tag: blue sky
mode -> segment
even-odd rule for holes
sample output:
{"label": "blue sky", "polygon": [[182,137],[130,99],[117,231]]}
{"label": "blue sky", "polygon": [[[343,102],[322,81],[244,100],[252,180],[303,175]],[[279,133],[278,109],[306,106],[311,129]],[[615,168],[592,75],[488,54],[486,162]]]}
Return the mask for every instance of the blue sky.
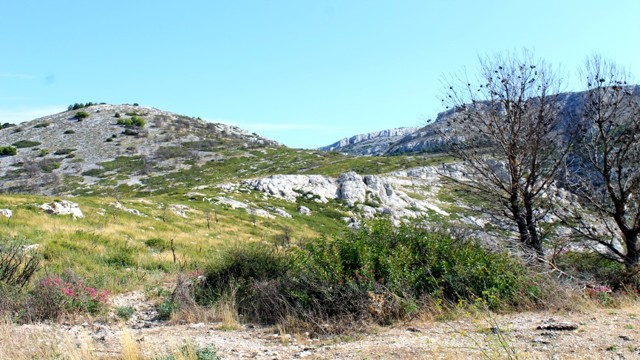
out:
{"label": "blue sky", "polygon": [[442,92],[441,79],[450,74],[477,69],[478,56],[527,48],[546,61],[561,66],[568,75],[568,90],[576,89],[576,71],[588,55],[598,52],[637,72],[640,55],[640,0],[602,1],[589,0],[483,1],[268,0],[184,1],[46,1],[24,0],[0,2],[0,122],[18,122],[61,111],[74,102],[138,103],[178,113],[236,125],[294,147],[318,147],[355,134],[403,126],[418,126],[443,110],[437,96]]}

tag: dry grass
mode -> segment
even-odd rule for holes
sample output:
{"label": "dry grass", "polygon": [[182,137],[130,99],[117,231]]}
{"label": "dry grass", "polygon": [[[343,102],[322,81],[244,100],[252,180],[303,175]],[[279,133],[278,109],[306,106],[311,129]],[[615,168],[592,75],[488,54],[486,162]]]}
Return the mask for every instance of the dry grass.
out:
{"label": "dry grass", "polygon": [[0,359],[24,360],[31,359],[63,359],[76,360],[93,359],[97,358],[92,349],[91,345],[91,341],[88,336],[84,336],[78,339],[74,339],[70,336],[50,327],[30,326],[21,326],[18,333],[17,326],[6,320],[0,320]]}
{"label": "dry grass", "polygon": [[126,330],[121,333],[120,341],[122,348],[122,353],[121,360],[141,360],[143,359],[141,351],[137,343],[133,339],[130,333]]}

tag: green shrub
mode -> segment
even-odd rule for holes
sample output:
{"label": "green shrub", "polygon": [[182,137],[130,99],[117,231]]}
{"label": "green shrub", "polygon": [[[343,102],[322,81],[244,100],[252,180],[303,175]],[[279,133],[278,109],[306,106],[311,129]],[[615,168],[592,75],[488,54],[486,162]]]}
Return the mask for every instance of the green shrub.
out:
{"label": "green shrub", "polygon": [[134,312],[135,312],[133,307],[129,306],[121,306],[115,308],[116,316],[124,320],[128,320],[133,316]]}
{"label": "green shrub", "polygon": [[74,116],[74,118],[80,121],[81,121],[86,118],[90,116],[87,112],[83,111],[78,111]]}
{"label": "green shrub", "polygon": [[12,156],[17,154],[17,148],[12,146],[0,146],[0,156]]}
{"label": "green shrub", "polygon": [[154,250],[159,251],[164,251],[169,249],[170,248],[170,244],[166,240],[159,238],[153,238],[145,240],[145,245]]}
{"label": "green shrub", "polygon": [[456,303],[460,301],[482,301],[494,309],[505,309],[535,303],[536,285],[530,279],[525,267],[506,254],[489,252],[476,243],[452,239],[446,234],[428,232],[420,227],[405,225],[395,229],[388,221],[379,221],[364,227],[357,232],[347,232],[333,240],[323,238],[310,241],[298,248],[278,249],[259,244],[233,249],[222,260],[206,269],[204,285],[196,295],[200,304],[214,301],[231,287],[238,287],[238,309],[249,318],[268,323],[275,323],[293,315],[303,319],[329,319],[351,322],[370,318],[383,323],[409,315],[417,310],[417,304],[425,299]]}
{"label": "green shrub", "polygon": [[64,134],[75,134],[75,131],[70,129],[71,130],[68,130],[64,131]]}
{"label": "green shrub", "polygon": [[49,126],[51,124],[48,122],[45,122],[38,124],[33,127],[34,128],[44,128]]}
{"label": "green shrub", "polygon": [[6,129],[11,127],[15,127],[16,125],[17,124],[9,123],[2,123],[4,124],[0,125],[0,129]]}
{"label": "green shrub", "polygon": [[126,267],[130,267],[135,265],[134,254],[134,248],[127,246],[121,246],[105,258],[106,263],[111,266]]}
{"label": "green shrub", "polygon": [[[88,102],[86,103],[75,103],[71,105],[69,105],[67,109],[68,111],[77,110],[83,108],[89,107],[97,104],[93,103],[94,102]],[[105,103],[100,103],[103,104]]]}
{"label": "green shrub", "polygon": [[121,118],[117,120],[117,124],[120,125],[127,127],[132,127],[141,128],[145,126],[145,120],[142,118],[135,115],[128,119],[123,119]]}
{"label": "green shrub", "polygon": [[25,140],[21,140],[11,144],[17,148],[25,148],[34,147],[40,145],[41,143],[37,141]]}

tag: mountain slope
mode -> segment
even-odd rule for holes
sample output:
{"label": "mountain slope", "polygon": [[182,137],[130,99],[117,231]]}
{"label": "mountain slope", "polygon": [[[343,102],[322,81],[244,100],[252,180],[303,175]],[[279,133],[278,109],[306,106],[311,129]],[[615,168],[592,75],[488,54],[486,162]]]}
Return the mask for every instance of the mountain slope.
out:
{"label": "mountain slope", "polygon": [[327,151],[334,151],[362,155],[382,154],[388,151],[390,145],[395,143],[405,136],[414,132],[419,129],[416,127],[403,127],[399,128],[385,130],[363,134],[356,135],[351,137],[342,139],[328,146],[321,147],[320,150]]}
{"label": "mountain slope", "polygon": [[[81,182],[92,183],[97,181],[96,176],[110,170],[102,164],[124,159],[129,162],[133,161],[142,173],[173,171],[185,166],[220,159],[224,153],[268,146],[281,146],[275,142],[230,125],[210,123],[201,120],[151,108],[127,105],[114,105],[102,104],[64,112],[38,119],[0,130],[0,146],[13,146],[17,148],[17,155],[0,157],[0,191],[31,191],[60,182],[62,178],[72,176]],[[178,159],[174,167],[167,163]]]}
{"label": "mountain slope", "polygon": [[[364,136],[365,141],[360,141],[361,135],[339,141],[331,145],[320,148],[326,151],[336,151],[353,155],[390,155],[424,153],[433,153],[446,152],[448,145],[447,141],[441,134],[451,132],[451,120],[457,113],[453,110],[448,110],[438,114],[436,120],[421,128],[416,128],[412,131],[406,133],[402,136],[382,138],[382,146],[375,142],[375,137],[368,138]],[[585,101],[586,92],[568,92],[557,95],[565,123],[571,121],[573,116],[580,113]],[[640,96],[640,85],[635,85],[632,90],[635,96]],[[390,129],[378,133],[392,132],[397,129]]]}

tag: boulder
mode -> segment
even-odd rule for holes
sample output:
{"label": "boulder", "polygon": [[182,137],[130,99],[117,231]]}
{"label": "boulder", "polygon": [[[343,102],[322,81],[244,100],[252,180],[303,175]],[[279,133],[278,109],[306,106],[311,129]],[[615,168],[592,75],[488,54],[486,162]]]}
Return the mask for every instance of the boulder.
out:
{"label": "boulder", "polygon": [[170,210],[176,215],[185,218],[187,218],[187,212],[192,210],[188,207],[188,206],[176,204],[174,204],[170,206]]}
{"label": "boulder", "polygon": [[274,208],[273,211],[276,215],[281,217],[288,218],[292,218],[292,216],[283,209],[281,208]]}
{"label": "boulder", "polygon": [[344,173],[339,176],[337,181],[339,186],[338,198],[345,201],[350,206],[354,206],[356,202],[364,203],[366,198],[366,185],[363,180],[363,177],[352,171],[350,172]]}
{"label": "boulder", "polygon": [[298,211],[301,214],[306,216],[310,216],[312,212],[308,207],[304,206],[299,206]]}
{"label": "boulder", "polygon": [[0,209],[0,215],[1,215],[7,218],[11,218],[12,216],[12,210],[8,209]]}
{"label": "boulder", "polygon": [[270,214],[268,211],[263,209],[247,208],[246,211],[249,214],[255,216],[257,216],[270,219],[274,219],[276,217],[275,216]]}
{"label": "boulder", "polygon": [[115,202],[110,204],[111,205],[115,207],[116,209],[124,211],[132,214],[137,216],[141,216],[143,217],[147,215],[142,214],[139,210],[125,207],[123,204],[118,201]]}
{"label": "boulder", "polygon": [[58,215],[72,215],[73,219],[83,218],[85,217],[77,204],[66,200],[57,200],[50,203],[43,204],[38,207],[49,214]]}

